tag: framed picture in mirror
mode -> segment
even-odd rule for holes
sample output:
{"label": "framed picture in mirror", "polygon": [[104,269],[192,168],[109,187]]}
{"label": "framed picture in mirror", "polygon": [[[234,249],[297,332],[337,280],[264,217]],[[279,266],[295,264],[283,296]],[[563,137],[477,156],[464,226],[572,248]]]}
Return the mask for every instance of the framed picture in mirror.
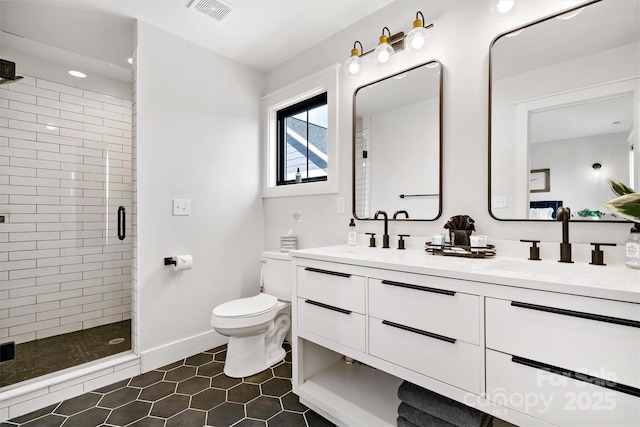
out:
{"label": "framed picture in mirror", "polygon": [[530,171],[530,193],[550,192],[550,168],[544,169],[536,169]]}

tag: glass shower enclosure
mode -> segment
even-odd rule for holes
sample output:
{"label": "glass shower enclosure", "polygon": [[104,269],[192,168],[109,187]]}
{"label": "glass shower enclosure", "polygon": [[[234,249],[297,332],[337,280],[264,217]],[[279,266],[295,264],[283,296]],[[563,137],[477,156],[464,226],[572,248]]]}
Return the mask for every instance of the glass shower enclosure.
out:
{"label": "glass shower enclosure", "polygon": [[25,75],[22,80],[0,85],[0,342],[6,359],[14,351],[14,358],[0,362],[0,387],[11,387],[17,383],[131,349],[131,225],[130,216],[132,204],[132,102],[127,99],[61,83],[33,75]]}

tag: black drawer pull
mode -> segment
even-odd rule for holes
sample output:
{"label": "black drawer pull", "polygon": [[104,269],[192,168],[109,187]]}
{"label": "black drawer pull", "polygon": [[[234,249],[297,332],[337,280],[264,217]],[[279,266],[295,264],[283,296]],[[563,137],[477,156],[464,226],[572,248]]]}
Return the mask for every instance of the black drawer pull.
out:
{"label": "black drawer pull", "polygon": [[382,324],[414,333],[451,343],[455,343],[456,339],[451,338],[444,336],[432,333],[411,327],[396,323],[385,320],[383,319]]}
{"label": "black drawer pull", "polygon": [[607,316],[589,313],[575,311],[526,303],[512,301],[511,305],[515,307],[525,308],[535,310],[581,318],[598,321],[633,327],[636,328],[640,328],[640,322],[632,320]]}
{"label": "black drawer pull", "polygon": [[320,269],[309,267],[305,267],[305,271],[307,271],[324,274],[330,275],[347,278],[351,277],[351,274],[332,271]]}
{"label": "black drawer pull", "polygon": [[454,291],[440,289],[420,286],[398,282],[386,280],[382,280],[382,284],[417,290],[435,293],[452,296],[456,295]]}
{"label": "black drawer pull", "polygon": [[305,300],[306,303],[323,308],[349,315],[353,312],[352,311],[333,306],[315,301],[311,300]]}
{"label": "black drawer pull", "polygon": [[636,397],[640,397],[640,389],[622,384],[616,383],[611,380],[607,380],[586,374],[565,369],[555,366],[516,356],[512,356],[512,362],[548,372],[573,379],[606,388],[623,393],[631,395]]}

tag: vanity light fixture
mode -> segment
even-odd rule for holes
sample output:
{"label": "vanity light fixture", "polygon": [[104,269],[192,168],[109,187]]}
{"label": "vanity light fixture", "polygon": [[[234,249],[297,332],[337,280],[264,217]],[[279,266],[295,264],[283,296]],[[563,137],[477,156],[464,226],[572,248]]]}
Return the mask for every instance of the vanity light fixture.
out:
{"label": "vanity light fixture", "polygon": [[[354,44],[353,48],[351,52],[351,56],[346,61],[344,66],[346,75],[349,77],[355,77],[360,69],[360,57],[359,59],[360,54],[363,50],[361,42],[356,40]],[[360,46],[360,53],[356,46],[358,43]]]}
{"label": "vanity light fixture", "polygon": [[[373,61],[378,67],[383,68],[389,65],[391,57],[395,52],[389,43],[389,39],[391,35],[389,28],[385,26],[382,31],[382,34],[379,39],[379,43],[377,48],[375,49]],[[385,29],[389,35],[385,35]]]}
{"label": "vanity light fixture", "polygon": [[427,29],[432,27],[434,25],[430,23],[427,27],[423,25],[424,17],[421,11],[416,12],[416,18],[413,23],[413,27],[406,37],[405,42],[409,50],[416,53],[420,53],[425,51],[427,46],[426,40],[430,37]]}
{"label": "vanity light fixture", "polygon": [[416,12],[416,18],[413,22],[413,28],[407,36],[402,31],[392,35],[388,27],[383,27],[378,46],[374,49],[365,52],[362,43],[357,40],[355,41],[349,58],[344,62],[344,71],[347,77],[353,78],[361,71],[361,58],[366,55],[373,52],[373,61],[379,68],[385,68],[391,61],[394,53],[403,49],[406,42],[408,49],[416,53],[423,52],[427,46],[426,42],[429,35],[426,30],[433,27],[433,24],[423,26],[424,17],[421,11]]}

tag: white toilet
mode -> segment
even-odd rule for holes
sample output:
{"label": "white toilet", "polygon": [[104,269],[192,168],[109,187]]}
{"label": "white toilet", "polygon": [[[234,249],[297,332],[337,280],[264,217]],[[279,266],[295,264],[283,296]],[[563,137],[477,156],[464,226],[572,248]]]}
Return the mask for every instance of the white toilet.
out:
{"label": "white toilet", "polygon": [[283,360],[286,354],[282,346],[286,334],[290,328],[291,266],[289,254],[271,251],[262,253],[262,263],[261,280],[263,288],[258,295],[226,302],[215,307],[212,312],[211,324],[218,333],[229,337],[224,372],[229,377],[239,378],[254,375]]}

